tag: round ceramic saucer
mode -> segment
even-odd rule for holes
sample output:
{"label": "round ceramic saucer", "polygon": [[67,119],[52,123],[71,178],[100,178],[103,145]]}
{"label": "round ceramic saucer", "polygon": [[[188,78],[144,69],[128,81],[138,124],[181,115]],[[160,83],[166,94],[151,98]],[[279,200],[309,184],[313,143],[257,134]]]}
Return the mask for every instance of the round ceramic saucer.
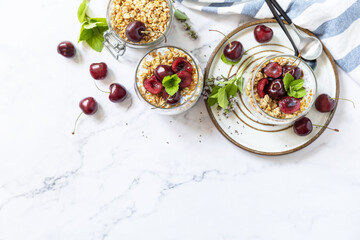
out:
{"label": "round ceramic saucer", "polygon": [[[209,107],[205,101],[209,115],[217,128],[230,142],[241,148],[254,153],[266,155],[280,155],[295,152],[307,146],[316,140],[324,131],[326,127],[314,127],[313,131],[307,136],[303,137],[298,136],[293,132],[292,125],[287,125],[275,126],[260,122],[253,116],[244,103],[239,91],[238,93],[239,101],[233,113],[227,118],[219,111],[216,105]],[[222,62],[221,57],[223,50],[227,43],[226,37],[221,41],[212,54],[206,68],[205,79],[214,76],[230,76],[237,71],[242,62],[246,60],[247,56],[256,55],[257,59],[272,54],[294,54],[290,43],[283,31],[275,20],[259,20],[241,26],[234,30],[227,36],[231,41],[236,40],[240,41],[244,48],[246,54],[238,64],[232,67]],[[338,76],[334,61],[327,49],[324,46],[324,51],[321,56],[317,59],[317,66],[314,72],[316,76],[318,88],[317,94],[325,93],[337,98],[339,97],[339,83]],[[274,35],[273,39],[267,44],[260,44],[255,40],[253,32],[257,24],[264,24],[273,29]],[[335,108],[331,113],[320,113],[313,107],[307,115],[314,124],[328,126],[335,112]],[[306,34],[314,36],[311,32],[298,27],[302,31]],[[248,68],[245,77],[249,76],[252,69]],[[292,29],[288,29],[292,35]]]}

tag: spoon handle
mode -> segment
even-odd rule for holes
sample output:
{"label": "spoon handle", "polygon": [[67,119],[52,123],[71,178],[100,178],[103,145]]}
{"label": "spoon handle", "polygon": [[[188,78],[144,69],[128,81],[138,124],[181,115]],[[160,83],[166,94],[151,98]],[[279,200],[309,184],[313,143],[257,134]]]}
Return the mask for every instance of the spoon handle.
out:
{"label": "spoon handle", "polygon": [[290,42],[293,47],[295,52],[295,56],[297,56],[299,55],[299,51],[291,36],[288,31],[285,25],[276,11],[274,7],[271,2],[271,0],[265,0],[270,9],[276,20],[279,24],[282,29],[288,38]]}

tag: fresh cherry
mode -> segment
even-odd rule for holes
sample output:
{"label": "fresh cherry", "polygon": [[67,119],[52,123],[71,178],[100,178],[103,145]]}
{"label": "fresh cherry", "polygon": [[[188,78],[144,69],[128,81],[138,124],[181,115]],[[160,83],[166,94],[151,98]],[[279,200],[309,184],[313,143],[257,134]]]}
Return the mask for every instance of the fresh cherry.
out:
{"label": "fresh cherry", "polygon": [[270,28],[264,25],[259,25],[255,27],[254,32],[254,36],[257,42],[262,43],[266,43],[270,41],[272,39],[273,35],[273,30]]}
{"label": "fresh cherry", "polygon": [[180,91],[176,92],[174,95],[170,96],[169,95],[164,89],[163,91],[163,98],[165,99],[168,104],[172,105],[177,104],[180,100],[181,96]]}
{"label": "fresh cherry", "polygon": [[146,29],[145,25],[143,22],[139,21],[136,20],[128,24],[125,31],[128,39],[133,42],[139,42],[143,37],[145,33],[144,32]]}
{"label": "fresh cherry", "polygon": [[160,65],[155,69],[154,73],[157,80],[161,83],[162,83],[163,78],[167,76],[173,75],[174,73],[170,66],[166,65]]}
{"label": "fresh cherry", "polygon": [[271,99],[279,99],[286,95],[286,91],[284,85],[283,80],[279,79],[274,79],[276,80],[271,81],[267,89],[267,93]]}
{"label": "fresh cherry", "polygon": [[260,97],[263,98],[264,98],[264,97],[266,94],[267,86],[269,82],[267,78],[264,78],[260,80],[257,85],[257,91]]}
{"label": "fresh cherry", "polygon": [[71,42],[67,41],[62,41],[57,47],[57,52],[63,56],[69,58],[73,57],[75,55],[76,51],[76,50],[74,46]]}
{"label": "fresh cherry", "polygon": [[153,75],[148,79],[144,80],[143,84],[145,89],[151,93],[154,94],[158,94],[162,92],[163,88],[162,84],[158,81],[156,77]]}
{"label": "fresh cherry", "polygon": [[[328,112],[332,111],[335,107],[335,102],[336,98],[332,98],[327,94],[320,94],[317,98],[315,102],[315,106],[318,111],[321,112]],[[351,100],[342,98],[338,98],[338,100],[343,100],[352,102],[354,109],[355,107],[355,103]]]}
{"label": "fresh cherry", "polygon": [[192,70],[192,66],[186,59],[182,57],[179,57],[175,59],[172,65],[172,71],[176,73],[177,72],[184,70],[190,72],[191,74]]}
{"label": "fresh cherry", "polygon": [[83,113],[87,115],[92,115],[96,113],[98,109],[98,105],[96,101],[93,97],[88,97],[83,99],[82,99],[79,104],[79,106],[82,111],[77,118],[75,124],[74,129],[72,133],[74,136],[75,132],[77,123],[79,119]]}
{"label": "fresh cherry", "polygon": [[300,136],[305,136],[311,133],[313,129],[313,125],[310,119],[306,117],[304,117],[294,122],[293,129],[296,134]]}
{"label": "fresh cherry", "polygon": [[283,71],[282,67],[279,63],[275,62],[269,62],[264,68],[264,73],[268,76],[272,78],[278,78],[282,75]]}
{"label": "fresh cherry", "polygon": [[286,114],[290,114],[294,113],[300,109],[301,104],[299,99],[293,97],[287,96],[283,98],[279,101],[279,107],[282,112]]}
{"label": "fresh cherry", "polygon": [[283,75],[285,76],[286,72],[287,73],[291,74],[294,78],[296,80],[301,78],[302,74],[302,72],[300,68],[292,65],[285,65],[283,68]]}
{"label": "fresh cherry", "polygon": [[181,80],[180,84],[179,85],[180,88],[183,89],[190,86],[190,85],[192,81],[192,77],[191,73],[190,73],[187,71],[183,70],[183,71],[178,72],[177,75]]}
{"label": "fresh cherry", "polygon": [[105,78],[107,74],[108,70],[107,69],[107,65],[103,62],[99,62],[101,63],[94,63],[90,65],[90,73],[93,78],[97,80],[101,80]]}
{"label": "fresh cherry", "polygon": [[226,45],[223,52],[225,57],[229,60],[235,62],[239,60],[240,60],[243,55],[243,48],[242,44],[238,41],[232,41],[232,42]]}
{"label": "fresh cherry", "polygon": [[116,83],[114,83],[110,85],[110,92],[109,97],[110,101],[114,102],[115,103],[121,102],[125,100],[127,96],[127,92],[125,88],[120,84]]}

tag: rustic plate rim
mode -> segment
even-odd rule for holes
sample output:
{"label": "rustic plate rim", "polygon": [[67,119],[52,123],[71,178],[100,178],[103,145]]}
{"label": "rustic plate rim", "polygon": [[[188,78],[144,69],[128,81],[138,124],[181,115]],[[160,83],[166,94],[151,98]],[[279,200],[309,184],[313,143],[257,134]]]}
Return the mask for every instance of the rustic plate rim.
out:
{"label": "rustic plate rim", "polygon": [[[210,108],[205,100],[206,109],[213,123],[218,130],[225,138],[238,147],[249,152],[261,155],[270,156],[278,156],[293,153],[298,151],[308,146],[316,140],[323,133],[330,123],[335,113],[337,106],[337,100],[334,109],[330,114],[323,128],[314,136],[309,140],[303,144],[295,148],[289,150],[278,152],[268,152],[255,150],[242,145],[229,136],[220,126],[216,120]],[[249,27],[260,24],[267,23],[276,23],[276,19],[264,19],[260,20],[257,20],[246,23],[236,28],[231,32],[223,38],[213,51],[209,59],[205,69],[204,77],[205,81],[208,77],[209,71],[213,61],[219,50],[227,40],[227,38],[230,38],[237,33]],[[336,98],[338,99],[340,91],[340,87],[338,73],[335,62],[333,58],[327,48],[322,43],[324,51],[330,61],[335,75],[336,83]],[[312,32],[299,26],[295,26],[299,29],[312,36],[316,37]],[[287,23],[285,20],[284,22],[286,25]]]}

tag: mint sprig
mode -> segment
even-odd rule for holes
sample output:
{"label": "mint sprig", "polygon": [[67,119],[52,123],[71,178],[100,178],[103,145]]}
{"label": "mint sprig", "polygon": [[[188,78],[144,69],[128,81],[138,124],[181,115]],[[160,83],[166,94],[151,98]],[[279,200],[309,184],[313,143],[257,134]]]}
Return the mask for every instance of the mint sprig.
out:
{"label": "mint sprig", "polygon": [[179,89],[179,85],[181,81],[177,74],[172,74],[174,75],[167,76],[163,78],[162,85],[164,86],[165,90],[169,95],[169,96],[173,96]]}
{"label": "mint sprig", "polygon": [[92,18],[90,17],[86,14],[88,6],[88,0],[83,0],[78,9],[78,13],[77,14],[79,22],[82,23],[78,42],[85,41],[87,42],[90,47],[96,51],[101,52],[103,48],[103,43],[104,39],[103,34],[108,28],[107,22],[106,18]]}
{"label": "mint sprig", "polygon": [[304,84],[304,80],[302,79],[295,80],[293,76],[291,74],[287,73],[286,73],[283,79],[284,86],[286,91],[289,96],[297,98],[301,98],[305,96],[307,92],[303,86]]}

